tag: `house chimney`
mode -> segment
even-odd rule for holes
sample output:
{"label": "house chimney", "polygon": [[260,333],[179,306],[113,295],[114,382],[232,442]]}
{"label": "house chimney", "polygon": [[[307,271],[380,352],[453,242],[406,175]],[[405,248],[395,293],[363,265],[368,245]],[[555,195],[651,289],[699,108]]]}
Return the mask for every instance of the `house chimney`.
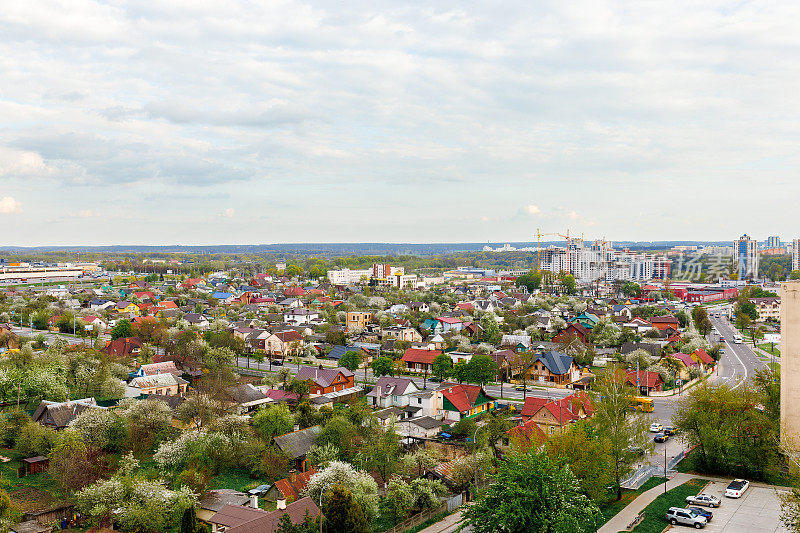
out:
{"label": "house chimney", "polygon": [[259,508],[258,503],[258,496],[254,494],[250,496],[250,507],[254,509],[258,509]]}
{"label": "house chimney", "polygon": [[286,498],[284,497],[279,497],[277,500],[277,510],[285,510],[286,508]]}

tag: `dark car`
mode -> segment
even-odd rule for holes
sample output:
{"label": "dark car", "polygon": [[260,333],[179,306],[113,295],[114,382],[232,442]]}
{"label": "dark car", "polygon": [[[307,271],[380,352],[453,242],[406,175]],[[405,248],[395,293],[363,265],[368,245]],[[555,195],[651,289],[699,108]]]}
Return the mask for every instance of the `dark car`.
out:
{"label": "dark car", "polygon": [[271,364],[274,366],[282,366],[283,364],[284,363],[280,360],[273,360]]}
{"label": "dark car", "polygon": [[664,443],[665,442],[669,439],[669,435],[668,435],[664,433],[657,433],[654,438],[654,442],[660,443]]}
{"label": "dark car", "polygon": [[708,520],[706,521],[711,521],[713,517],[713,513],[711,511],[695,506],[689,506],[686,508],[697,513],[702,516],[703,516]]}
{"label": "dark car", "polygon": [[670,426],[665,426],[663,432],[665,435],[669,436],[673,436],[675,431],[674,427]]}

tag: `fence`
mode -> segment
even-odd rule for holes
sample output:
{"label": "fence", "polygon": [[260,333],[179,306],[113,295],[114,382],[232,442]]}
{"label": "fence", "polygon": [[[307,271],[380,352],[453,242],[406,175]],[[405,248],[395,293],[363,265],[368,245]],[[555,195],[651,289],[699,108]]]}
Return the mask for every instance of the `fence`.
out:
{"label": "fence", "polygon": [[463,493],[460,493],[450,497],[446,500],[447,510],[448,512],[452,512],[463,504]]}
{"label": "fence", "polygon": [[422,523],[436,515],[448,511],[448,503],[446,502],[437,508],[428,510],[417,514],[387,530],[385,533],[402,533]]}
{"label": "fence", "polygon": [[[641,487],[647,480],[654,475],[664,475],[664,467],[656,465],[645,465],[640,467],[625,478],[620,481],[621,488],[636,490]],[[675,473],[675,468],[687,455],[690,449],[685,449],[667,461],[666,469],[668,478]]]}

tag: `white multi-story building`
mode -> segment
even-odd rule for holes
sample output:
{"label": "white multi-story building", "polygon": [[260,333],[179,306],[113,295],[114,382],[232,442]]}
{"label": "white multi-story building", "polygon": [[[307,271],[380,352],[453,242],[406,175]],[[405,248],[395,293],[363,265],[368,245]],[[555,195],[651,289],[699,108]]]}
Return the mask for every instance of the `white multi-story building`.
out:
{"label": "white multi-story building", "polygon": [[793,239],[792,244],[792,251],[791,249],[792,257],[792,270],[800,270],[800,239]]}
{"label": "white multi-story building", "polygon": [[614,250],[609,242],[600,240],[596,241],[589,247],[585,246],[581,239],[571,239],[568,249],[553,246],[540,250],[542,269],[557,273],[562,271],[571,273],[579,282],[593,282],[599,280],[610,282],[617,280],[634,280],[641,281],[653,279],[659,279],[664,276],[664,271],[669,272],[669,267],[665,268],[663,264],[667,259],[649,254],[631,252],[627,249],[621,250]]}
{"label": "white multi-story building", "polygon": [[338,270],[329,270],[327,273],[328,280],[335,285],[346,285],[358,283],[364,279],[370,279],[372,275],[372,269],[357,269],[353,270],[346,268]]}
{"label": "white multi-story building", "polygon": [[734,258],[737,263],[737,268],[739,275],[739,279],[754,278],[758,277],[759,255],[757,241],[745,234],[733,242],[734,252]]}

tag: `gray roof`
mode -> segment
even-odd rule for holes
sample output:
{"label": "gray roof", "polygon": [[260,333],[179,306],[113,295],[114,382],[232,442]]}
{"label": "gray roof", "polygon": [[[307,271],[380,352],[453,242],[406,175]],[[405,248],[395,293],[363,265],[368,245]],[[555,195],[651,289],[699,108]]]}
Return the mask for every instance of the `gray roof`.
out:
{"label": "gray roof", "polygon": [[542,354],[538,357],[537,361],[541,361],[550,372],[557,375],[562,375],[568,372],[573,361],[573,357],[567,355],[553,350],[551,350]]}
{"label": "gray roof", "polygon": [[402,421],[405,422],[411,423],[426,429],[431,429],[443,426],[444,422],[441,421],[428,416],[422,416],[424,417]]}
{"label": "gray roof", "polygon": [[250,500],[249,496],[244,493],[230,489],[219,489],[207,492],[198,502],[201,509],[213,511],[219,511],[222,507],[226,505],[243,506],[249,504]]}
{"label": "gray roof", "polygon": [[305,455],[313,444],[322,430],[321,426],[317,425],[301,430],[279,436],[274,439],[277,446],[288,456],[294,460]]}
{"label": "gray roof", "polygon": [[[412,379],[387,376],[381,376],[376,383],[375,386],[366,396],[371,397],[379,397],[384,398],[390,395],[404,395],[409,388],[413,383]],[[411,387],[416,390],[416,386]]]}
{"label": "gray roof", "polygon": [[300,380],[310,380],[323,387],[329,387],[340,373],[346,378],[349,377],[354,376],[353,372],[344,367],[332,368],[323,368],[304,366],[298,370],[295,376],[295,379]]}

